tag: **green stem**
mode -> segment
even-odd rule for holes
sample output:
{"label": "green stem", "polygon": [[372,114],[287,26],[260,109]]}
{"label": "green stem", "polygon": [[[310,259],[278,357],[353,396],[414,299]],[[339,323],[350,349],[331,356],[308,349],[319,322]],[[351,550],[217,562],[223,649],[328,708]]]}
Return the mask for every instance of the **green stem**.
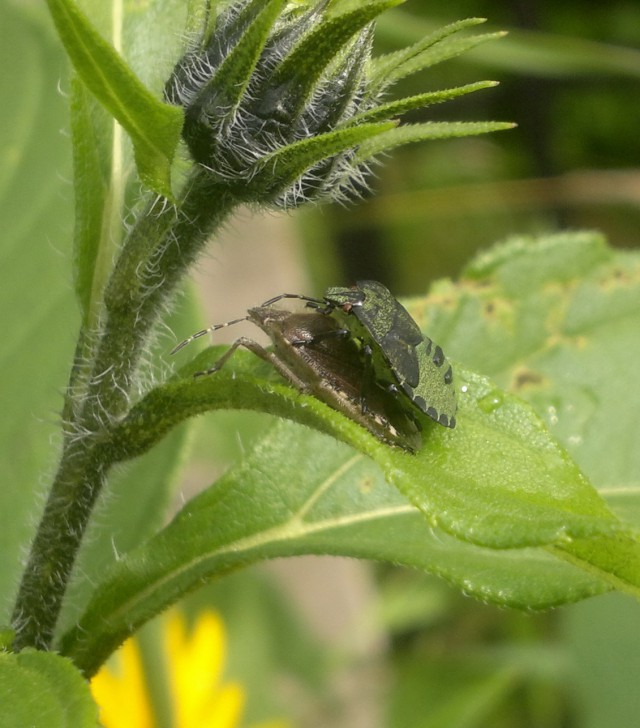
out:
{"label": "green stem", "polygon": [[[225,191],[211,186],[204,169],[196,168],[185,186],[180,202],[175,207],[160,198],[150,204],[128,235],[104,292],[104,325],[96,340],[95,351],[90,367],[73,366],[65,409],[65,439],[60,463],[30,552],[13,613],[13,623],[16,631],[15,650],[30,646],[46,649],[51,647],[55,627],[78,550],[95,503],[111,465],[121,458],[113,444],[113,429],[129,408],[131,387],[136,375],[144,347],[170,296],[206,241],[230,213],[238,202]],[[84,382],[78,372],[89,371]]]}
{"label": "green stem", "polygon": [[238,202],[224,190],[211,185],[205,172],[199,166],[186,184],[182,199],[177,206],[172,206],[162,199],[158,199],[149,206],[132,231],[115,266],[104,294],[106,317],[104,328],[95,356],[86,396],[90,408],[98,401],[97,426],[103,424],[105,410],[112,417],[119,417],[128,409],[129,394],[141,355],[151,330],[164,311],[164,306],[214,230],[220,226]]}
{"label": "green stem", "polygon": [[102,484],[108,467],[108,458],[105,451],[101,452],[97,444],[84,441],[67,448],[63,456],[31,549],[29,561],[22,580],[12,619],[16,635],[13,648],[18,650],[28,646],[49,649],[61,604],[85,527]]}

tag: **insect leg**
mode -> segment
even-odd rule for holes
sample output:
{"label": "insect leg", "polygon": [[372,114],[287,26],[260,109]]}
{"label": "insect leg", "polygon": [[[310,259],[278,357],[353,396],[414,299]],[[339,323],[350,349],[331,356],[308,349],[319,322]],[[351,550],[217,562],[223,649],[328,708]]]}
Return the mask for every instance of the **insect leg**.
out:
{"label": "insect leg", "polygon": [[243,321],[248,320],[248,316],[246,316],[221,324],[216,324],[195,333],[181,342],[171,350],[170,354],[172,355],[176,353],[194,340],[214,331],[236,324]]}
{"label": "insect leg", "polygon": [[220,370],[227,362],[238,348],[242,346],[266,361],[269,361],[269,353],[259,344],[253,340],[245,337],[241,337],[234,342],[227,350],[209,369],[200,371],[194,373],[194,378],[212,374]]}
{"label": "insect leg", "polygon": [[303,380],[280,359],[272,352],[266,349],[255,341],[245,337],[241,337],[235,341],[223,355],[208,369],[194,373],[194,378],[213,374],[221,369],[227,362],[238,348],[242,346],[247,349],[260,358],[273,366],[280,375],[302,392],[308,391],[309,387]]}

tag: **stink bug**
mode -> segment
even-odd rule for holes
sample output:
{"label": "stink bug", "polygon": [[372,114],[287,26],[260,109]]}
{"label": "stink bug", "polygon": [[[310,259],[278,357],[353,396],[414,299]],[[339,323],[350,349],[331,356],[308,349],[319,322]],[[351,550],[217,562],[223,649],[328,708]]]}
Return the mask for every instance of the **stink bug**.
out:
{"label": "stink bug", "polygon": [[[383,381],[390,381],[389,372],[401,389],[418,408],[422,412],[445,427],[455,427],[457,406],[455,389],[453,385],[453,371],[441,347],[422,334],[418,326],[403,306],[398,302],[384,285],[375,281],[359,281],[354,288],[329,288],[324,297],[332,312],[337,312],[340,320],[361,342],[366,356],[370,357],[376,376]],[[351,317],[352,325],[347,324],[347,317]]]}
{"label": "stink bug", "polygon": [[239,347],[244,347],[272,365],[280,375],[300,391],[314,396],[364,427],[381,440],[411,451],[418,449],[421,445],[420,424],[400,403],[397,398],[378,385],[368,388],[366,410],[361,407],[362,380],[365,375],[365,363],[358,345],[349,332],[340,326],[337,320],[318,312],[293,313],[273,308],[269,304],[249,309],[247,316],[222,324],[215,325],[196,333],[174,348],[173,354],[191,341],[210,332],[248,319],[267,333],[274,346],[270,351],[251,339],[239,337],[210,369],[196,373],[195,377],[208,375],[220,370]]}
{"label": "stink bug", "polygon": [[[270,300],[267,304],[275,303],[279,298],[302,298],[310,306],[336,319],[359,343],[365,362],[364,384],[372,378],[392,392],[396,392],[400,401],[406,397],[418,410],[445,427],[455,427],[457,406],[455,389],[453,385],[453,371],[441,347],[422,334],[417,324],[403,306],[398,302],[384,285],[375,281],[360,281],[352,288],[331,287],[327,290],[322,300],[288,293]],[[366,385],[363,390],[362,408],[366,407]]]}

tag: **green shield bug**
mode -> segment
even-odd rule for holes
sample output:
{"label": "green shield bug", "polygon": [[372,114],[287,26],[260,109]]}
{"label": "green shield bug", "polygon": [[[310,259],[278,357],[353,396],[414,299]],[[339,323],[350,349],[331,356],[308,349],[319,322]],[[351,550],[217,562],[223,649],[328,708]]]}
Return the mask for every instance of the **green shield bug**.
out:
{"label": "green shield bug", "polygon": [[455,428],[457,405],[455,388],[453,384],[453,370],[441,347],[422,334],[412,317],[383,284],[373,281],[359,281],[351,288],[332,287],[327,290],[322,300],[294,294],[284,294],[269,301],[267,305],[283,298],[298,298],[307,301],[308,305],[336,319],[359,343],[365,362],[362,397],[362,407],[366,409],[368,382],[372,379],[396,393],[400,401],[406,397],[419,411],[445,427]]}
{"label": "green shield bug", "polygon": [[208,333],[244,320],[251,321],[268,335],[273,345],[272,349],[266,349],[253,340],[244,337],[237,339],[211,368],[193,376],[204,376],[220,370],[239,347],[244,347],[273,366],[282,377],[302,393],[310,394],[358,423],[384,442],[412,451],[418,449],[422,443],[419,423],[395,396],[377,384],[367,389],[367,408],[361,406],[362,384],[365,373],[365,363],[360,348],[348,331],[341,327],[336,319],[319,312],[294,313],[274,308],[267,301],[266,305],[249,309],[246,316],[223,324],[218,324],[196,333],[174,348],[174,353],[193,340]]}
{"label": "green shield bug", "polygon": [[391,370],[398,379],[412,387],[417,387],[420,379],[420,367],[416,347],[424,340],[421,331],[406,309],[393,297],[386,287],[376,281],[359,281],[356,287],[350,288],[333,287],[326,291],[324,298],[341,321],[365,346],[371,341],[380,349]]}
{"label": "green shield bug", "polygon": [[341,323],[361,341],[365,354],[371,358],[371,364],[378,379],[399,384],[400,388],[420,411],[445,427],[455,427],[457,406],[455,389],[453,385],[453,370],[441,347],[422,334],[418,326],[403,306],[398,302],[384,285],[375,281],[360,281],[352,288],[329,288],[326,292],[324,298],[332,313],[336,312]]}

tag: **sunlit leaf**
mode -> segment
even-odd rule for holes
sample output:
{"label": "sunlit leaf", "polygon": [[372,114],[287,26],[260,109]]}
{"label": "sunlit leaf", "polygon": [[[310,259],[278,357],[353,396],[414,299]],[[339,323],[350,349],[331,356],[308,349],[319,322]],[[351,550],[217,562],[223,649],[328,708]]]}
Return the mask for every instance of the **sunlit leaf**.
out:
{"label": "sunlit leaf", "polygon": [[371,460],[337,441],[284,421],[259,443],[252,455],[206,491],[188,503],[169,526],[143,546],[127,554],[114,564],[77,625],[62,638],[61,649],[86,671],[92,672],[127,633],[175,600],[184,591],[209,578],[261,559],[312,553],[345,555],[403,563],[442,575],[479,597],[512,606],[546,606],[568,599],[577,599],[608,589],[604,583],[537,549],[499,551],[472,546],[428,525],[421,513],[387,483],[380,469]]}
{"label": "sunlit leaf", "polygon": [[78,75],[90,90],[122,125],[133,140],[137,165],[141,178],[150,188],[166,197],[172,198],[170,180],[170,167],[180,136],[183,118],[182,110],[161,101],[148,91],[127,65],[111,44],[106,42],[72,0],[46,0],[60,37]]}
{"label": "sunlit leaf", "polygon": [[[280,424],[246,460],[186,507],[166,529],[115,565],[96,592],[79,624],[62,639],[62,650],[91,672],[126,634],[200,581],[256,560],[303,553],[330,553],[394,561],[442,575],[478,597],[511,606],[544,607],[616,588],[640,592],[640,550],[632,531],[618,520],[527,403],[501,389],[485,377],[456,367],[459,402],[458,423],[454,431],[434,425],[424,432],[424,447],[415,455],[379,443],[366,431],[316,400],[291,390],[250,354],[239,352],[217,375],[193,380],[190,374],[219,357],[221,349],[206,350],[174,379],[142,400],[122,426],[122,447],[149,447],[176,418],[220,407],[265,410],[334,435],[363,453],[291,425]],[[560,373],[554,348],[576,357],[571,377],[579,381],[599,370],[591,358],[605,356],[610,363],[599,388],[613,377],[623,393],[626,368],[616,377],[608,348],[589,345],[589,339],[615,329],[623,347],[638,329],[640,298],[637,255],[611,252],[596,236],[575,235],[512,243],[476,260],[460,283],[435,286],[440,306],[428,307],[421,300],[409,304],[416,317],[455,356],[461,343],[473,359],[517,389],[548,402],[541,415],[560,394],[551,383]],[[583,399],[577,398],[565,416],[577,427]],[[610,433],[589,431],[591,449],[600,449]],[[526,366],[537,360],[545,374]],[[628,454],[617,467],[628,468]]]}

